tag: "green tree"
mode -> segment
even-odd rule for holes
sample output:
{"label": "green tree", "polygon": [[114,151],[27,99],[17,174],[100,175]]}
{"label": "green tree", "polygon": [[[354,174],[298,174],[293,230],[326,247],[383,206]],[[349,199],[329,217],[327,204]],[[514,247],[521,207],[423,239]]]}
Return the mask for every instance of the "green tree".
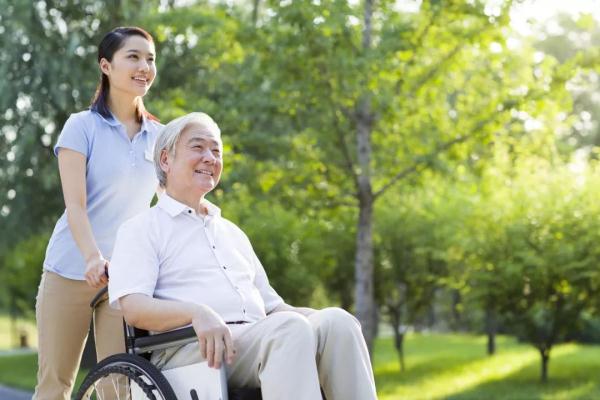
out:
{"label": "green tree", "polygon": [[33,235],[29,238],[20,242],[0,259],[0,280],[3,285],[3,298],[14,327],[17,318],[21,317],[32,318],[38,286],[40,281],[40,273],[45,253],[46,245],[49,237],[47,234]]}
{"label": "green tree", "polygon": [[34,234],[47,231],[55,221],[63,205],[58,182],[58,173],[52,147],[69,113],[80,111],[88,106],[100,74],[96,65],[96,47],[104,33],[116,26],[139,21],[138,17],[150,11],[159,2],[149,1],[101,1],[91,0],[56,2],[35,1],[31,2],[0,0],[0,89],[3,95],[0,99],[0,124],[2,131],[0,142],[0,234],[3,239],[0,245],[0,254],[14,244]]}
{"label": "green tree", "polygon": [[599,277],[596,266],[598,257],[597,240],[598,230],[597,219],[598,207],[595,201],[597,173],[577,174],[560,165],[553,166],[544,160],[529,158],[518,163],[515,173],[498,176],[510,184],[505,187],[496,189],[490,199],[476,213],[483,222],[477,227],[481,230],[471,248],[473,265],[469,280],[474,295],[478,297],[485,307],[493,307],[493,311],[501,313],[509,331],[536,347],[541,356],[541,379],[545,382],[548,378],[548,364],[552,347],[565,339],[580,322],[585,312],[592,312],[596,309]]}
{"label": "green tree", "polygon": [[[418,13],[406,13],[385,2],[374,4],[369,0],[353,6],[345,1],[328,0],[317,3],[295,2],[264,2],[257,13],[220,4],[213,11],[198,7],[180,8],[156,17],[165,25],[164,48],[178,51],[178,56],[195,60],[191,70],[181,63],[166,63],[167,77],[187,77],[161,99],[167,104],[213,112],[231,138],[234,162],[228,184],[240,182],[251,187],[252,193],[295,209],[340,207],[355,214],[355,309],[370,347],[374,335],[376,308],[373,289],[373,216],[375,204],[391,187],[429,167],[451,170],[457,163],[485,157],[487,144],[504,136],[521,136],[529,132],[511,129],[513,124],[523,126],[522,114],[533,117],[560,99],[564,71],[549,62],[536,63],[531,55],[516,54],[506,49],[503,29],[507,26],[510,1],[505,4],[498,15],[491,15],[481,2],[423,3]],[[186,20],[185,29],[177,21]]]}

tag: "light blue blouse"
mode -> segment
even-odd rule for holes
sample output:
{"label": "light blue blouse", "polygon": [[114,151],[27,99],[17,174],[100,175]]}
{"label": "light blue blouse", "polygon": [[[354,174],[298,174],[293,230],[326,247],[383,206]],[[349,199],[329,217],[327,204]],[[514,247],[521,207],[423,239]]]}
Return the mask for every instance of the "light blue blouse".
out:
{"label": "light blue blouse", "polygon": [[[144,118],[140,131],[130,140],[127,135],[125,127],[115,118],[105,118],[95,111],[89,110],[70,115],[66,122],[54,148],[54,152],[57,156],[61,148],[67,148],[82,153],[86,158],[86,170],[87,212],[95,239],[102,255],[110,261],[117,231],[121,223],[149,207],[158,184],[153,162],[153,147],[158,133],[162,125],[155,121]],[[69,279],[84,280],[85,261],[73,238],[68,224],[65,210],[57,222],[47,248],[44,264],[44,269],[58,274]]]}

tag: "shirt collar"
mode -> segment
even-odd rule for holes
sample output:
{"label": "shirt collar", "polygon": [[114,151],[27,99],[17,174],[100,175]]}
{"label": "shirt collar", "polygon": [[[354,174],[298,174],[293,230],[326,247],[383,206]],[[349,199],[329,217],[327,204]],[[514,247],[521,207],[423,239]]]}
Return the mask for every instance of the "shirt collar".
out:
{"label": "shirt collar", "polygon": [[149,125],[148,119],[146,116],[142,115],[142,121],[140,131],[141,132],[143,133],[148,132],[148,123]]}
{"label": "shirt collar", "polygon": [[96,109],[92,108],[91,110],[99,116],[104,122],[113,127],[119,126],[121,124],[120,123],[111,113],[109,117],[106,117],[97,111]]}
{"label": "shirt collar", "polygon": [[[172,217],[174,217],[181,213],[190,214],[196,216],[195,210],[188,206],[174,199],[165,192],[161,194],[157,203],[157,206],[161,208],[165,211]],[[207,208],[209,217],[221,216],[221,212],[220,208],[209,201],[205,199],[201,202]]]}
{"label": "shirt collar", "polygon": [[[110,112],[110,116],[108,118],[99,113],[97,110],[93,109],[91,110],[96,113],[104,122],[113,127],[117,127],[122,125],[117,118],[115,118],[113,114],[109,111]],[[145,133],[143,132],[148,132],[148,119],[146,116],[142,115],[142,121],[141,125],[140,132]]]}

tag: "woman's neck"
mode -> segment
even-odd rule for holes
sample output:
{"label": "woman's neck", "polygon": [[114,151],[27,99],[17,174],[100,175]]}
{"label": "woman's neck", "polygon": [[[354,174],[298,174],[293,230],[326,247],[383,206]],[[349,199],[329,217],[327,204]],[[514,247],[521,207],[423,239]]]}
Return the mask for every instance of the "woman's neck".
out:
{"label": "woman's neck", "polygon": [[107,103],[110,110],[115,117],[121,122],[126,124],[132,122],[138,122],[137,107],[138,97],[125,97],[121,96],[109,95],[108,101]]}

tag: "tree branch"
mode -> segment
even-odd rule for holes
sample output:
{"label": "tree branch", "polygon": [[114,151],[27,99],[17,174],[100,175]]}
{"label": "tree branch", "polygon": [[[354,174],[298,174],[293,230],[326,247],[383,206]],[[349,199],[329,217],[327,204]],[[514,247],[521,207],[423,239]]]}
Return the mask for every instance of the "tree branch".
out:
{"label": "tree branch", "polygon": [[456,137],[456,138],[440,144],[430,153],[420,157],[410,166],[400,171],[378,190],[374,194],[375,200],[400,180],[414,173],[426,168],[428,162],[442,153],[448,150],[457,144],[462,143],[478,135],[483,127],[495,119],[496,114],[495,113],[483,120],[482,120],[475,126],[470,134]]}
{"label": "tree branch", "polygon": [[[413,41],[413,45],[410,48],[412,55],[410,59],[406,63],[406,67],[410,67],[414,65],[418,58],[416,54],[416,50],[423,45],[424,40],[440,14],[441,7],[436,7],[434,11],[428,21],[426,25],[422,30],[418,37]],[[400,78],[396,83],[395,87],[397,92],[399,92],[400,88],[404,82],[404,73]]]}

